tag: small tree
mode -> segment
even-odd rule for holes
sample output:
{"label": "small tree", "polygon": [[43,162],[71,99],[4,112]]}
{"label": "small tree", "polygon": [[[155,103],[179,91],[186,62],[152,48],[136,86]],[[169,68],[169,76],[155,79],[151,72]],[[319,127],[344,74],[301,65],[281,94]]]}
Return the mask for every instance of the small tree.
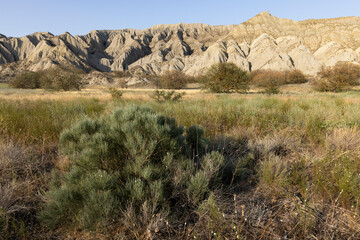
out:
{"label": "small tree", "polygon": [[10,80],[10,85],[15,88],[32,89],[40,88],[40,80],[43,76],[44,74],[41,72],[25,72],[27,73],[23,73],[17,76],[11,82]]}
{"label": "small tree", "polygon": [[341,62],[332,67],[323,68],[318,74],[317,79],[313,84],[314,89],[318,91],[329,91],[338,92],[342,91],[346,88],[353,86],[359,85],[360,73],[360,66],[352,63],[347,63]]}
{"label": "small tree", "polygon": [[221,93],[228,93],[232,91],[239,92],[244,92],[248,90],[248,85],[250,78],[248,72],[241,69],[232,63],[219,63],[210,67],[207,73],[205,74],[203,82],[204,82],[204,87],[212,92]]}
{"label": "small tree", "polygon": [[188,81],[188,76],[187,78],[186,74],[181,71],[175,70],[168,70],[170,71],[165,71],[160,77],[160,86],[161,88],[170,89],[181,89],[185,88]]}
{"label": "small tree", "polygon": [[81,72],[79,69],[73,68],[53,67],[55,68],[50,69],[45,72],[45,74],[41,79],[41,88],[56,90],[62,90],[66,91],[73,90],[80,90],[82,86]]}

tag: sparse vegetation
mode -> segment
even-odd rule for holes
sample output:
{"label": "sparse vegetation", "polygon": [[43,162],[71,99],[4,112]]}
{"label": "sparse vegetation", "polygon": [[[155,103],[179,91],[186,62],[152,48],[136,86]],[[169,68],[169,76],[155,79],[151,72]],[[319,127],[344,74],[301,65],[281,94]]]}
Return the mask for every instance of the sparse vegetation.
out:
{"label": "sparse vegetation", "polygon": [[116,88],[111,87],[109,88],[108,89],[109,93],[110,93],[112,98],[114,101],[118,101],[122,99],[123,93],[122,91],[116,89]]}
{"label": "sparse vegetation", "polygon": [[130,77],[133,75],[128,71],[115,71],[114,73],[113,71],[113,76],[117,78],[125,78]]}
{"label": "sparse vegetation", "polygon": [[177,102],[181,100],[181,99],[185,94],[185,92],[179,93],[174,92],[176,91],[162,91],[156,90],[148,96],[151,96],[149,97],[160,103],[165,102]]}
{"label": "sparse vegetation", "polygon": [[256,70],[252,72],[251,73],[251,79],[250,84],[259,87],[263,88],[265,93],[270,94],[276,94],[280,93],[280,86],[287,84],[298,84],[302,83],[307,82],[307,80],[305,76],[301,71],[297,70],[290,71],[286,71],[280,72],[282,71],[268,70]]}
{"label": "sparse vegetation", "polygon": [[[358,163],[360,115],[358,92],[350,91],[343,93],[313,93],[304,95],[291,95],[271,96],[260,94],[238,95],[224,95],[204,94],[195,98],[189,94],[183,101],[159,103],[145,98],[129,98],[129,93],[125,94],[122,101],[111,101],[108,92],[103,100],[76,98],[64,101],[52,100],[36,100],[2,99],[0,103],[0,193],[0,226],[1,236],[10,239],[88,238],[93,235],[99,238],[152,239],[201,239],[274,238],[305,239],[313,235],[319,239],[360,239],[360,214],[358,177],[360,173]],[[46,192],[44,199],[38,192]],[[35,216],[41,216],[42,225]]]}
{"label": "sparse vegetation", "polygon": [[282,72],[271,70],[256,70],[258,71],[253,71],[251,74],[251,84],[264,89],[264,92],[268,94],[276,94],[280,93],[280,91],[279,87],[285,83],[284,80],[284,75]]}
{"label": "sparse vegetation", "polygon": [[212,66],[210,68],[203,78],[204,87],[210,91],[216,93],[228,93],[233,91],[236,92],[246,92],[248,89],[248,85],[250,78],[248,72],[239,68],[235,64],[231,63],[220,63]]}

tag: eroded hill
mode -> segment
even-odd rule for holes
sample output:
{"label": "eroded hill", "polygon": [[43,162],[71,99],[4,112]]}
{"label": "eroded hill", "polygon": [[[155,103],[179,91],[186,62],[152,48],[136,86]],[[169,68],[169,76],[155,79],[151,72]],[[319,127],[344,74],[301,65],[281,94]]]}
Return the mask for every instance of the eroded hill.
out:
{"label": "eroded hill", "polygon": [[19,38],[6,37],[0,34],[0,76],[9,76],[15,71],[30,70],[34,71],[47,69],[56,64],[72,65],[87,71],[95,70],[105,72],[130,70],[161,75],[162,71],[175,69],[183,71],[187,74],[194,75],[201,74],[212,64],[220,62],[232,62],[245,70],[268,69],[283,70],[298,69],[309,75],[315,75],[322,66],[333,66],[339,61],[345,61],[359,63],[360,59],[360,18],[354,17],[298,21],[289,20],[275,17],[268,12],[264,12],[239,25],[219,26],[212,26],[204,24],[185,24],[159,25],[143,30],[126,29],[122,30],[97,30],[83,36],[73,36],[67,32],[58,36],[54,36],[50,33],[37,33]]}

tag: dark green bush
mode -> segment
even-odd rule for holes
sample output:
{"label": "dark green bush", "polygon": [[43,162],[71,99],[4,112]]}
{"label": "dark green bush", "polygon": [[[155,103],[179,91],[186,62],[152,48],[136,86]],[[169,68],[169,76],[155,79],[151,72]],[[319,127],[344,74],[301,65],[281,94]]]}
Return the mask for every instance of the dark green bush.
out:
{"label": "dark green bush", "polygon": [[246,92],[248,89],[248,85],[250,78],[248,72],[241,69],[232,63],[221,63],[211,66],[210,68],[203,78],[204,87],[212,92],[221,93],[228,93],[233,91],[238,92]]}
{"label": "dark green bush", "polygon": [[92,229],[104,225],[114,218],[123,216],[123,225],[127,222],[140,222],[150,224],[154,219],[150,216],[158,215],[165,216],[179,208],[192,208],[208,197],[212,187],[219,182],[216,179],[223,164],[223,157],[217,153],[206,154],[198,161],[192,158],[194,153],[200,157],[199,149],[205,149],[206,141],[203,136],[203,131],[198,127],[192,127],[184,133],[183,127],[177,125],[174,119],[162,116],[147,108],[135,107],[130,107],[114,111],[110,116],[106,116],[100,119],[85,119],[61,134],[60,141],[62,153],[70,159],[70,169],[65,172],[54,172],[50,189],[44,196],[46,205],[39,217],[42,222],[51,227],[63,225]]}

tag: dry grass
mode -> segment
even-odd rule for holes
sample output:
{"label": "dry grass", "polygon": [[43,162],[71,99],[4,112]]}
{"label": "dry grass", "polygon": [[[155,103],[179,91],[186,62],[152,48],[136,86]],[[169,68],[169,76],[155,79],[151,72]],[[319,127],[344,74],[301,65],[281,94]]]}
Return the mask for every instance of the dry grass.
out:
{"label": "dry grass", "polygon": [[34,212],[39,209],[40,199],[38,195],[39,191],[47,184],[49,171],[52,167],[52,159],[54,154],[48,152],[40,153],[31,148],[22,146],[11,141],[2,141],[0,138],[0,231],[5,239],[27,239],[33,231],[32,227],[38,223],[34,217]]}
{"label": "dry grass", "polygon": [[328,150],[331,151],[340,151],[345,152],[349,151],[358,152],[360,149],[360,132],[358,129],[352,128],[338,128],[340,129],[336,129],[326,136],[325,142]]}
{"label": "dry grass", "polygon": [[[237,237],[247,239],[360,239],[360,190],[357,183],[360,170],[358,155],[360,148],[360,112],[359,108],[360,96],[358,91],[338,93],[318,93],[311,89],[310,84],[281,86],[282,94],[275,96],[254,93],[246,94],[215,94],[205,93],[198,89],[187,89],[182,101],[175,103],[156,103],[148,96],[154,89],[121,89],[124,98],[120,101],[113,103],[106,87],[91,87],[78,92],[49,92],[41,90],[26,90],[0,89],[0,108],[6,106],[10,108],[0,113],[1,128],[10,130],[9,138],[18,136],[18,130],[15,126],[20,126],[28,132],[20,142],[10,141],[0,143],[0,206],[5,210],[8,223],[12,217],[25,220],[39,210],[37,192],[41,189],[47,188],[48,170],[54,164],[50,156],[56,158],[55,164],[58,169],[67,169],[69,164],[67,159],[45,150],[52,144],[56,144],[57,134],[81,116],[106,113],[117,107],[122,107],[129,104],[139,104],[148,106],[165,115],[172,116],[181,124],[188,126],[194,124],[202,125],[206,133],[212,140],[223,134],[239,144],[244,144],[249,154],[247,160],[252,163],[251,176],[244,181],[230,189],[217,191],[214,200],[204,212],[198,211],[197,222],[169,221],[169,226],[165,224],[164,231],[156,232],[156,227],[152,228],[151,236],[140,229],[148,229],[142,226],[133,229],[130,220],[127,229],[121,229],[114,223],[106,231],[102,229],[95,233],[81,232],[74,233],[64,229],[41,236],[75,239],[110,239],[132,230],[142,232],[138,239],[187,239],[196,237],[200,239],[233,239]],[[51,144],[35,141],[36,146],[24,144],[26,137],[36,133],[37,139],[42,140],[50,133],[42,132],[55,121],[59,121],[54,130]],[[10,120],[3,124],[10,112],[26,112],[26,118]],[[138,220],[150,225],[164,225],[156,218],[152,219],[145,215]],[[26,227],[38,233],[39,225],[33,218]],[[41,105],[41,109],[53,110],[57,105],[59,110],[38,114],[37,104]],[[130,219],[137,219],[129,211]],[[37,125],[33,122],[50,123]],[[93,98],[99,99],[94,104]]]}

